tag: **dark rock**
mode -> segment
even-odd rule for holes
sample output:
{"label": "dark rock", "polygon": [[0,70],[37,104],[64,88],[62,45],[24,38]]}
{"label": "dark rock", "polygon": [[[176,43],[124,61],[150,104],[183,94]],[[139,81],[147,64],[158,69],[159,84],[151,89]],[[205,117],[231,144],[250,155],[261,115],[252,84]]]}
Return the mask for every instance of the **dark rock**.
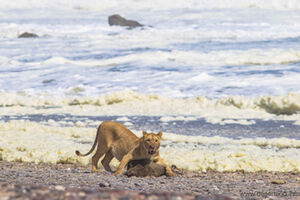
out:
{"label": "dark rock", "polygon": [[143,159],[139,160],[133,160],[129,162],[127,166],[127,170],[125,174],[126,175],[130,177],[131,176],[143,177],[150,176],[154,176],[156,177],[166,175],[166,169],[165,167],[154,162],[148,159]]}
{"label": "dark rock", "polygon": [[121,26],[125,26],[131,28],[142,27],[143,25],[136,21],[132,20],[128,20],[124,18],[117,14],[113,15],[112,15],[108,17],[108,22],[110,26],[116,25]]}
{"label": "dark rock", "polygon": [[39,37],[37,34],[25,32],[23,33],[22,34],[17,37],[19,38],[34,38]]}
{"label": "dark rock", "polygon": [[99,183],[99,186],[102,187],[109,187],[110,185],[111,184],[104,182]]}

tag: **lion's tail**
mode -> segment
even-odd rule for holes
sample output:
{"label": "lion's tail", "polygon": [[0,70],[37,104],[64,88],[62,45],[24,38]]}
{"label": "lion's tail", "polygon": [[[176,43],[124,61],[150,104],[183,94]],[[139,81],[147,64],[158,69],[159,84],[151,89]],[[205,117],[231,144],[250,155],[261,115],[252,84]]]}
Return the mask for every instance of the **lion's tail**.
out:
{"label": "lion's tail", "polygon": [[98,142],[98,138],[100,133],[100,129],[101,125],[100,124],[97,130],[97,133],[95,138],[94,143],[92,147],[89,152],[88,152],[85,154],[79,153],[81,152],[77,150],[75,151],[76,155],[81,156],[86,156],[92,153],[96,147]]}

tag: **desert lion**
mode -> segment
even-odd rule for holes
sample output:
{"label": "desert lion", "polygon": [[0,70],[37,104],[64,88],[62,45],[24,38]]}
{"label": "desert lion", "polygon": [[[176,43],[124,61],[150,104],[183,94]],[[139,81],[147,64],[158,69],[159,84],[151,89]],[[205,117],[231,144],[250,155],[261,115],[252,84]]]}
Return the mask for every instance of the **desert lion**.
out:
{"label": "desert lion", "polygon": [[98,128],[96,137],[93,145],[89,152],[85,154],[81,154],[79,151],[74,152],[79,156],[86,156],[92,153],[95,148],[97,147],[96,153],[92,156],[92,167],[93,171],[98,172],[98,168],[97,164],[99,159],[105,154],[105,157],[100,161],[105,169],[106,170],[112,172],[112,171],[109,165],[110,161],[115,157],[120,161],[120,164],[116,171],[113,175],[117,175],[121,174],[129,161],[132,160],[148,159],[158,164],[165,166],[167,175],[173,176],[176,174],[172,172],[170,167],[166,164],[160,156],[159,152],[160,142],[162,136],[162,132],[157,133],[159,134],[149,133],[143,130],[143,135],[140,139],[132,132],[123,125],[119,123],[110,121],[104,121]]}

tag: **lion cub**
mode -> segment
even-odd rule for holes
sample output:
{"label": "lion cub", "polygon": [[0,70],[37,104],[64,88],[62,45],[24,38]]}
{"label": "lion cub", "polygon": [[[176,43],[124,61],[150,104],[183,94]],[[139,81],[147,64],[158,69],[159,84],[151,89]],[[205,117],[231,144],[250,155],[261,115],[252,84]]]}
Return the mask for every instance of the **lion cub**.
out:
{"label": "lion cub", "polygon": [[157,133],[159,134],[149,133],[143,130],[143,135],[140,139],[132,132],[123,125],[119,123],[110,121],[104,121],[98,128],[96,137],[93,145],[89,152],[85,154],[81,154],[79,151],[74,152],[79,156],[86,156],[92,153],[95,148],[97,147],[96,153],[92,156],[92,167],[93,171],[98,172],[97,164],[99,159],[105,154],[105,155],[101,162],[105,170],[112,172],[112,171],[109,165],[110,162],[114,157],[120,161],[120,164],[116,171],[113,175],[118,175],[122,173],[128,162],[132,160],[149,159],[154,162],[158,164],[162,165],[166,167],[166,174],[170,176],[175,176],[171,169],[162,159],[159,154],[160,141],[162,136],[162,132]]}

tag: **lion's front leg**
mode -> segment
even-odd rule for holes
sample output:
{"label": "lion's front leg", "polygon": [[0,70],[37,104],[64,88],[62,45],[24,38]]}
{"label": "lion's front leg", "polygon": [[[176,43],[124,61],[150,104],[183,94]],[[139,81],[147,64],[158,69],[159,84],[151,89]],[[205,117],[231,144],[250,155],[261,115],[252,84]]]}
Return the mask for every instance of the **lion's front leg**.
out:
{"label": "lion's front leg", "polygon": [[132,154],[130,153],[129,153],[125,155],[122,159],[119,166],[114,174],[114,175],[118,175],[122,174],[122,173],[124,169],[128,163],[132,158]]}
{"label": "lion's front leg", "polygon": [[158,158],[157,161],[157,163],[163,165],[165,168],[166,166],[166,174],[169,176],[176,176],[176,175],[172,170],[164,161],[162,158]]}

